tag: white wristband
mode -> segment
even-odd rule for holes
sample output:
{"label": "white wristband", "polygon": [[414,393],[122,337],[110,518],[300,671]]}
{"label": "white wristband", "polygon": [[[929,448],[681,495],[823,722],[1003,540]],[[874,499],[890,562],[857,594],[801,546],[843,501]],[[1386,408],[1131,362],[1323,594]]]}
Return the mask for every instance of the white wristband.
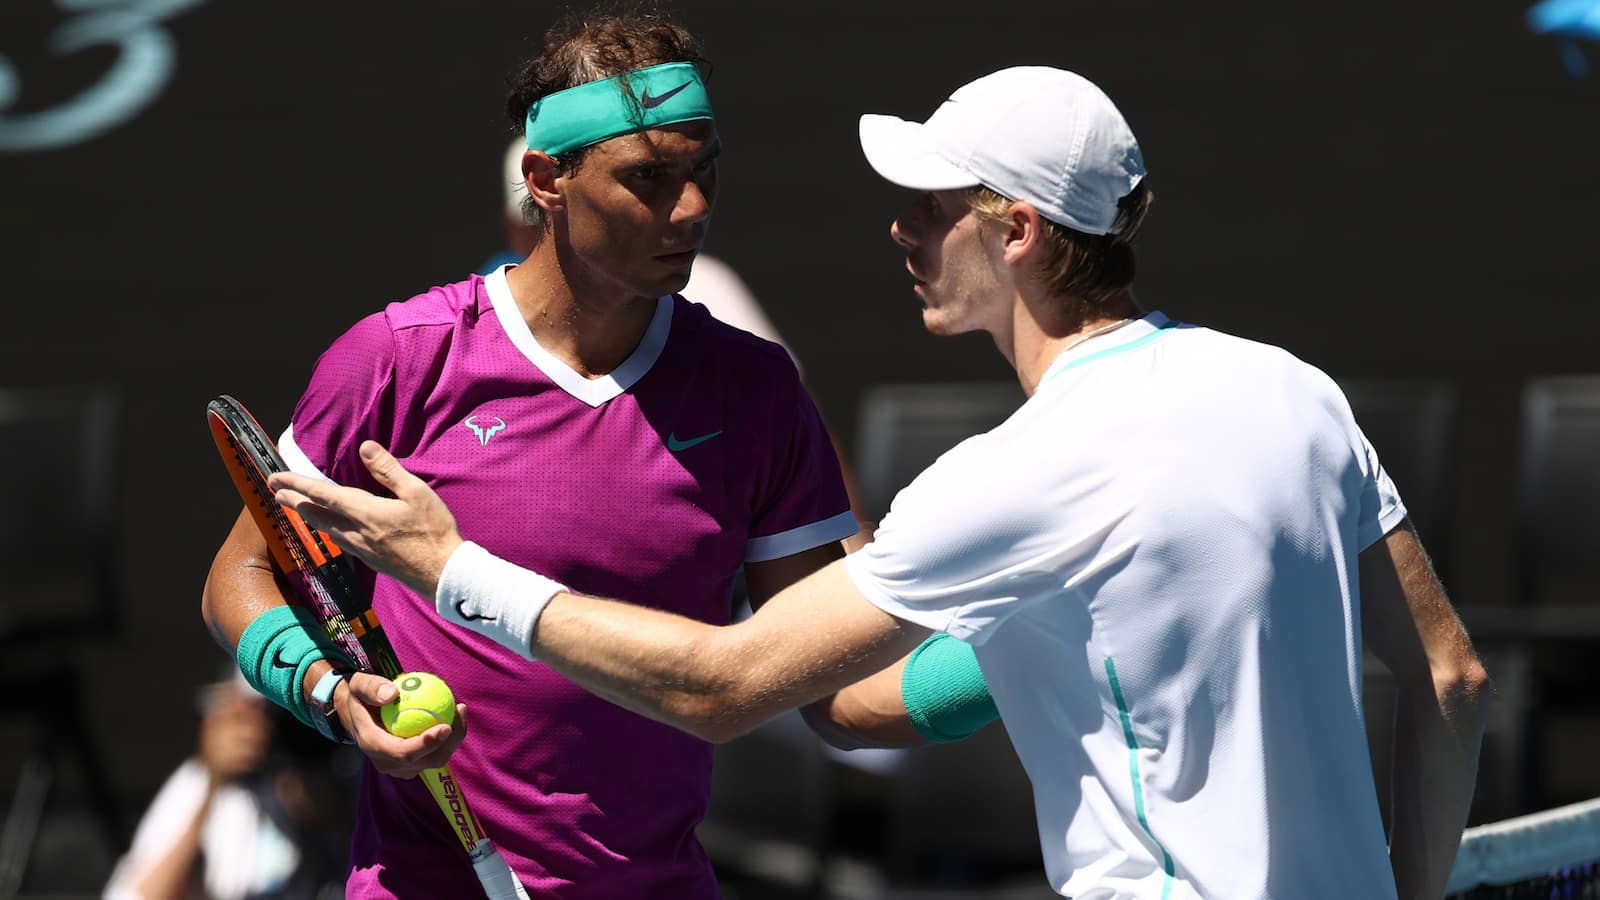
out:
{"label": "white wristband", "polygon": [[463,542],[451,555],[441,573],[436,592],[436,610],[445,620],[488,637],[529,659],[535,659],[531,645],[534,628],[541,613],[554,595],[568,590],[565,586],[532,571],[502,560],[475,543]]}

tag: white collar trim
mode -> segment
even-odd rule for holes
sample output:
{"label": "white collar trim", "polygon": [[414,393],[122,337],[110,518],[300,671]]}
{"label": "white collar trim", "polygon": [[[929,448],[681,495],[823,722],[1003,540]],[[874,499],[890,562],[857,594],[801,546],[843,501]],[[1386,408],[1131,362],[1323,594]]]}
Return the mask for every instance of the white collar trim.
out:
{"label": "white collar trim", "polygon": [[504,265],[484,277],[486,290],[497,318],[508,337],[530,362],[568,394],[592,407],[597,407],[620,395],[635,384],[648,372],[664,350],[670,330],[674,300],[670,294],[657,298],[655,312],[639,344],[628,358],[612,372],[597,378],[586,378],[540,345],[532,334],[511,293],[505,274],[510,265]]}

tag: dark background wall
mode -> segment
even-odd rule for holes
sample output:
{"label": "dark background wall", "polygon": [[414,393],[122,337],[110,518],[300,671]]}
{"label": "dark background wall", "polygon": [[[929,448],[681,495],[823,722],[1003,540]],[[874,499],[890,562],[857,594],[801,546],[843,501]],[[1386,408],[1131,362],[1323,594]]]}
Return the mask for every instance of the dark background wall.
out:
{"label": "dark background wall", "polygon": [[[704,37],[716,66],[712,87],[726,144],[721,197],[708,249],[739,268],[801,359],[825,413],[849,445],[861,390],[879,382],[1006,379],[1010,374],[985,337],[928,338],[886,225],[908,198],[870,173],[855,144],[855,118],[868,110],[924,118],[953,87],[1003,65],[1047,62],[1094,78],[1116,99],[1141,138],[1158,201],[1141,249],[1140,299],[1177,317],[1282,345],[1337,375],[1445,375],[1464,387],[1452,590],[1465,605],[1514,602],[1508,533],[1517,395],[1525,375],[1600,369],[1594,350],[1600,223],[1600,75],[1570,76],[1553,41],[1529,33],[1522,4],[1044,3],[825,3],[682,2],[682,20]],[[283,423],[318,351],[353,321],[385,303],[461,277],[499,246],[503,75],[552,16],[546,4],[243,4],[210,0],[153,19],[170,38],[177,64],[154,101],[131,120],[71,146],[0,153],[1,386],[111,383],[126,401],[121,633],[61,649],[82,666],[112,780],[132,810],[191,746],[193,711],[187,692],[222,660],[197,618],[198,595],[211,556],[238,508],[201,421],[205,401],[221,391],[241,397],[271,426]],[[8,0],[0,10],[0,49],[14,68],[16,95],[0,122],[62,106],[104,78],[117,54],[105,46],[54,56],[49,42],[79,16],[44,0]],[[148,684],[171,685],[170,698],[129,695]]]}

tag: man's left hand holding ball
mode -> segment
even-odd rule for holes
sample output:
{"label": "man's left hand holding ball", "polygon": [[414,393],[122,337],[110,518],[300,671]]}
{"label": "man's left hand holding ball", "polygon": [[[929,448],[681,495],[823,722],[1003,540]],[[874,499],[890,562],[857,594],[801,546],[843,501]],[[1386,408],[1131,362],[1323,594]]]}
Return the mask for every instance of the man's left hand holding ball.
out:
{"label": "man's left hand holding ball", "polygon": [[347,732],[379,772],[398,778],[411,779],[426,769],[444,766],[467,734],[466,705],[457,703],[454,725],[438,724],[413,737],[401,738],[389,733],[381,718],[381,708],[398,696],[397,688],[391,680],[374,674],[359,672],[346,678],[334,691],[335,707]]}

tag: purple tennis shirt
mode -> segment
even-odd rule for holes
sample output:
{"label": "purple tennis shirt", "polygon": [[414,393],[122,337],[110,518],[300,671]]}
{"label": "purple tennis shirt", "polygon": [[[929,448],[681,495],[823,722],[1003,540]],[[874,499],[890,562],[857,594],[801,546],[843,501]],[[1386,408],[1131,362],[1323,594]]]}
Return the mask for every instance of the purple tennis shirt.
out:
{"label": "purple tennis shirt", "polygon": [[[360,321],[322,354],[280,446],[292,469],[377,491],[356,453],[363,439],[379,440],[452,508],[464,537],[584,593],[616,598],[721,625],[729,621],[732,582],[741,563],[779,558],[842,539],[856,530],[828,434],[784,349],[713,319],[704,308],[675,296],[662,297],[638,349],[606,378],[585,379],[536,343],[510,294],[503,269],[402,301]],[[707,809],[711,745],[591,695],[548,668],[437,618],[432,601],[381,575],[374,583],[374,605],[405,668],[442,675],[469,709],[469,735],[450,763],[485,828],[533,896],[572,898],[715,897],[718,887],[694,831]],[[368,766],[362,780],[347,889],[349,897],[468,897],[479,890],[465,855],[422,783],[385,777]]]}

